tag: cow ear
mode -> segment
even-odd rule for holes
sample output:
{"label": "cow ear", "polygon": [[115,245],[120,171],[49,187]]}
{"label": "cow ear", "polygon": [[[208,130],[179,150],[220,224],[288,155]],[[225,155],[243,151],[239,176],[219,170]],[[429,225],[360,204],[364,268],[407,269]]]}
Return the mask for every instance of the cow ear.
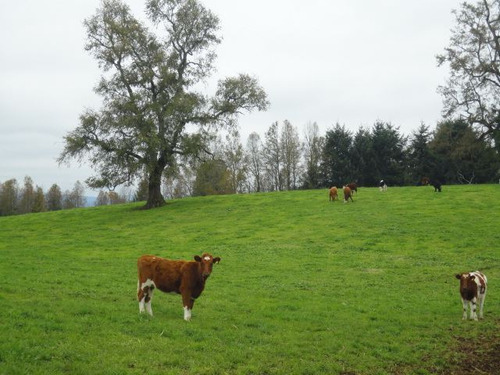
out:
{"label": "cow ear", "polygon": [[474,280],[475,279],[475,275],[470,275],[469,278],[470,280]]}
{"label": "cow ear", "polygon": [[213,258],[213,263],[219,263],[221,259],[220,257],[217,257]]}
{"label": "cow ear", "polygon": [[461,279],[461,275],[460,274],[456,274],[455,276],[457,279]]}
{"label": "cow ear", "polygon": [[201,257],[197,255],[194,256],[195,261],[200,262],[202,261]]}

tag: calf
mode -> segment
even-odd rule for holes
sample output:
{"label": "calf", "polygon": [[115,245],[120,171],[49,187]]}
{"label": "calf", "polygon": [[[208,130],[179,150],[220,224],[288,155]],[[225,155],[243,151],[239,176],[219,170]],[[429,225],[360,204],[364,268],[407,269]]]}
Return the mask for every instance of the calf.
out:
{"label": "calf", "polygon": [[442,186],[440,181],[438,180],[433,180],[430,182],[433,187],[434,187],[436,193],[437,192],[441,192],[441,186]]}
{"label": "calf", "polygon": [[440,181],[436,179],[432,179],[432,180],[427,177],[423,177],[421,180],[421,184],[425,186],[429,185],[429,184],[433,186],[435,190],[435,192],[441,192],[442,186],[442,185]]}
{"label": "calf", "polygon": [[213,257],[211,254],[205,253],[201,256],[194,256],[194,261],[174,260],[170,260],[155,256],[149,255],[144,255],[139,258],[137,263],[138,269],[138,285],[137,292],[140,314],[146,310],[152,317],[151,301],[155,287],[164,292],[174,292],[182,295],[182,299],[184,310],[184,320],[190,320],[195,299],[199,297],[204,289],[206,280],[211,274],[213,264],[220,262],[220,257]]}
{"label": "calf", "polygon": [[384,180],[380,180],[379,185],[379,189],[380,191],[384,191],[384,193],[387,189],[387,185]]}
{"label": "calf", "polygon": [[330,188],[329,193],[329,201],[336,201],[334,200],[338,198],[338,191],[337,187],[334,186]]}
{"label": "calf", "polygon": [[344,186],[343,188],[344,198],[344,203],[348,203],[347,202],[350,198],[353,203],[352,192],[352,191],[348,186]]}
{"label": "calf", "polygon": [[483,316],[483,307],[487,289],[487,279],[485,275],[479,271],[456,274],[456,278],[460,280],[460,293],[463,305],[463,320],[467,319],[467,306],[470,305],[470,319],[478,320],[476,312],[476,305],[478,301],[480,306],[479,316],[482,320]]}
{"label": "calf", "polygon": [[348,186],[351,190],[354,195],[354,192],[358,193],[357,192],[357,184],[353,182],[348,184],[347,183],[347,188]]}

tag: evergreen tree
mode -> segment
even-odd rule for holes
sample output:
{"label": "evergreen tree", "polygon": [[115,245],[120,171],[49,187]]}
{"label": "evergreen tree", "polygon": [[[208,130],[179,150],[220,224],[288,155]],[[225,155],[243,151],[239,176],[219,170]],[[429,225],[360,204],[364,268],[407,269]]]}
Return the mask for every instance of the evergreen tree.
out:
{"label": "evergreen tree", "polygon": [[399,134],[399,129],[388,123],[378,121],[374,125],[372,131],[372,149],[375,162],[375,168],[378,180],[382,179],[389,185],[404,185],[404,179],[406,160],[405,148],[407,139]]}
{"label": "evergreen tree", "polygon": [[433,157],[429,148],[429,143],[431,140],[432,135],[428,126],[421,124],[419,128],[412,133],[408,150],[408,168],[409,184],[420,184],[422,177],[429,177],[433,169]]}
{"label": "evergreen tree", "polygon": [[335,127],[326,132],[325,141],[323,152],[323,163],[322,165],[323,185],[329,187],[334,186],[341,187],[352,181],[351,161],[350,159],[352,143],[352,134],[344,127],[337,123]]}
{"label": "evergreen tree", "polygon": [[380,181],[379,176],[376,174],[375,159],[373,152],[373,147],[372,136],[370,131],[360,128],[354,136],[351,149],[350,150],[350,156],[352,180],[361,186],[378,186],[378,182]]}

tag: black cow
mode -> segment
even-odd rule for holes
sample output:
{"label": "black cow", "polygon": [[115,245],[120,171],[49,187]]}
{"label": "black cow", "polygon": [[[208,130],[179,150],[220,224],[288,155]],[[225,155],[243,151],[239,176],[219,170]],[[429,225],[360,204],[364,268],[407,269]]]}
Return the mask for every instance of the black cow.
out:
{"label": "black cow", "polygon": [[442,186],[440,181],[438,180],[431,180],[430,184],[434,187],[436,193],[437,192],[441,192],[441,186]]}

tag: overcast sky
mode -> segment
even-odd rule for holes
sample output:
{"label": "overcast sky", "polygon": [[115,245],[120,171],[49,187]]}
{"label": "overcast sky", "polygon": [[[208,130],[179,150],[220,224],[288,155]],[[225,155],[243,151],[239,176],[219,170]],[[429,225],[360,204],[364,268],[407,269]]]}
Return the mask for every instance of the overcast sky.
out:
{"label": "overcast sky", "polygon": [[[247,73],[256,77],[267,92],[271,105],[269,111],[242,116],[239,121],[244,145],[248,134],[256,130],[263,140],[265,132],[273,122],[288,120],[302,133],[307,122],[317,122],[323,134],[338,122],[354,132],[361,127],[369,128],[378,120],[393,123],[404,134],[411,134],[423,122],[433,129],[441,117],[442,99],[435,89],[444,83],[449,73],[445,67],[437,67],[435,56],[447,46],[454,20],[451,10],[459,8],[460,0],[348,0],[203,0],[204,5],[220,17],[222,41],[218,48],[217,70],[213,79]],[[100,4],[100,0],[24,0],[14,1],[0,0],[0,182],[16,177],[21,186],[25,175],[29,176],[46,191],[56,182],[63,190],[71,189],[77,180],[83,181],[91,175],[91,169],[74,162],[69,166],[59,166],[56,160],[63,147],[63,136],[79,125],[79,116],[85,108],[100,108],[100,99],[92,91],[100,76],[96,61],[84,50],[85,36],[83,20],[93,15]],[[127,0],[135,15],[143,17],[144,0]]]}

